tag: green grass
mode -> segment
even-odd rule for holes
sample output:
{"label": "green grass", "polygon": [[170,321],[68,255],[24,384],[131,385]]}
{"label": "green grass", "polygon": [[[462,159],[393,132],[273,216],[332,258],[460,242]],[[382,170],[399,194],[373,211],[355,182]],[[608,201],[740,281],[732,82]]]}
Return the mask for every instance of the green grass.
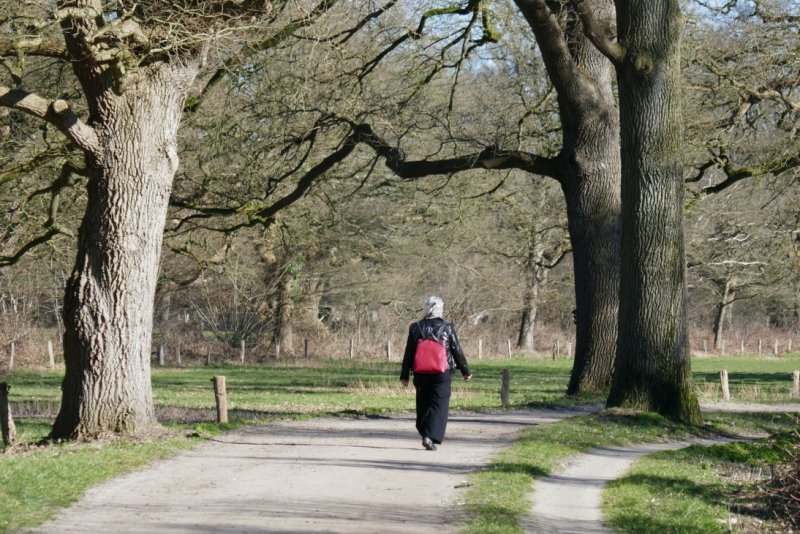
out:
{"label": "green grass", "polygon": [[[91,486],[154,460],[171,456],[177,452],[194,445],[196,441],[179,436],[154,441],[119,440],[89,443],[63,443],[40,447],[32,447],[15,454],[0,457],[0,533],[38,525],[51,518],[58,509],[74,503]],[[40,420],[19,420],[20,440],[37,441],[49,431],[49,425]]]}
{"label": "green grass", "polygon": [[693,377],[700,400],[722,400],[719,371],[726,368],[729,373],[729,387],[732,401],[745,402],[800,402],[800,399],[791,399],[790,394],[792,383],[792,372],[800,369],[800,353],[793,353],[787,356],[779,358],[772,357],[744,356],[734,357],[730,356],[698,358],[692,360]]}
{"label": "green grass", "polygon": [[[245,365],[203,366],[180,368],[154,368],[152,375],[154,398],[157,407],[190,410],[211,409],[215,404],[210,378],[215,375],[226,375],[228,405],[234,419],[256,419],[269,416],[294,414],[379,413],[410,411],[414,409],[413,387],[405,388],[399,384],[400,363],[394,362],[335,360],[305,362],[280,362],[253,366]],[[512,360],[472,362],[473,380],[468,383],[454,379],[451,406],[454,410],[484,410],[498,408],[501,373],[504,368],[510,369],[512,384],[511,406],[575,405],[589,401],[602,402],[600,398],[568,399],[564,397],[571,360],[534,361],[517,358]],[[61,372],[17,371],[5,380],[11,384],[11,400],[24,403],[24,408],[35,412],[48,407],[53,411],[60,400]]]}
{"label": "green grass", "polygon": [[754,497],[756,485],[763,482],[768,475],[771,466],[788,462],[790,450],[800,446],[800,433],[796,430],[782,432],[772,437],[750,442],[740,442],[711,446],[695,445],[682,450],[658,453],[639,460],[626,476],[611,483],[605,494],[605,514],[610,524],[618,531],[637,533],[668,533],[689,532],[722,533],[731,532],[731,525],[736,525],[736,531],[782,531],[781,525],[770,523],[770,514],[766,513],[764,503]]}
{"label": "green grass", "polygon": [[519,522],[529,509],[528,497],[533,479],[553,473],[559,463],[571,456],[590,448],[628,444],[677,440],[693,436],[717,435],[732,432],[781,432],[795,424],[792,418],[784,414],[708,414],[706,426],[698,427],[682,425],[653,414],[629,414],[604,413],[596,415],[575,417],[556,423],[535,427],[524,432],[516,443],[496,457],[488,467],[470,477],[470,488],[466,495],[466,509],[471,513],[464,531],[471,533],[498,533],[507,534],[523,532]]}
{"label": "green grass", "polygon": [[[52,420],[42,418],[17,418],[19,448],[0,458],[0,533],[42,523],[58,509],[77,501],[88,488],[102,481],[194,445],[198,440],[244,424],[269,422],[278,418],[294,418],[336,414],[401,412],[414,410],[413,389],[399,386],[399,363],[331,360],[303,363],[281,362],[255,366],[232,365],[211,367],[157,368],[153,370],[154,398],[160,413],[173,418],[161,421],[175,432],[169,440],[152,442],[123,439],[90,443],[74,443],[37,446],[38,442],[47,436]],[[541,362],[516,359],[500,362],[475,362],[472,367],[475,379],[468,383],[454,380],[452,408],[456,410],[483,410],[499,408],[500,375],[505,367],[512,371],[512,406],[571,404],[582,402],[563,398],[571,362],[565,360]],[[60,399],[61,372],[17,371],[1,379],[11,384],[11,397],[15,413],[44,411],[53,414]],[[210,377],[221,374],[226,376],[231,423],[219,426],[213,422],[214,397]]]}
{"label": "green grass", "polygon": [[[163,424],[175,431],[175,436],[162,443],[123,439],[89,444],[60,444],[41,447],[33,445],[48,434],[51,419],[18,418],[17,422],[19,449],[0,457],[0,533],[42,522],[59,508],[74,502],[93,484],[193,445],[199,437],[207,437],[244,424],[269,422],[278,418],[410,412],[414,409],[413,388],[402,388],[398,380],[400,363],[379,361],[319,360],[307,362],[276,362],[260,365],[231,365],[152,369],[154,398]],[[655,416],[644,415],[627,417],[580,418],[531,430],[514,446],[498,458],[491,468],[475,475],[468,508],[476,510],[468,527],[472,532],[516,532],[516,522],[529,506],[526,495],[532,478],[550,472],[561,459],[592,446],[664,439],[695,432]],[[538,361],[516,358],[505,361],[471,361],[474,378],[470,383],[454,380],[452,410],[479,411],[499,409],[501,372],[507,367],[511,374],[511,408],[598,405],[603,402],[603,397],[564,398],[572,360]],[[17,371],[0,379],[11,384],[12,407],[16,415],[35,413],[54,414],[59,404],[62,372]],[[780,377],[800,366],[800,356],[779,360],[757,360],[736,358],[695,360],[695,376],[713,378],[722,364],[729,370],[733,381],[740,373],[764,385],[789,379]],[[210,379],[215,375],[226,375],[231,424],[222,426],[213,423],[214,397]],[[741,431],[748,427],[767,433],[773,427],[760,416],[727,415],[729,427]]]}

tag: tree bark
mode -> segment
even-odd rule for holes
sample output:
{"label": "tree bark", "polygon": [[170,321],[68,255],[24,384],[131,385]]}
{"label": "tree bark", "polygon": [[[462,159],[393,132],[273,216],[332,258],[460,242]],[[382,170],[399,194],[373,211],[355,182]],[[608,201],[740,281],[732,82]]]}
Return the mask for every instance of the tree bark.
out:
{"label": "tree bark", "polygon": [[547,271],[540,266],[535,266],[532,273],[527,273],[526,287],[523,299],[523,308],[521,316],[521,321],[517,345],[517,349],[524,349],[533,350],[534,346],[534,334],[535,322],[538,309],[539,293],[541,284],[543,284],[547,276]]}
{"label": "tree bark", "polygon": [[682,125],[680,83],[680,40],[682,17],[677,0],[618,0],[616,4],[618,40],[624,51],[617,65],[620,107],[622,171],[621,280],[618,349],[608,406],[641,409],[692,422],[701,421],[698,402],[692,390],[688,333],[686,276],[683,227],[683,190]]}
{"label": "tree bark", "polygon": [[[566,200],[569,232],[573,253],[575,292],[576,347],[568,394],[602,390],[610,384],[616,346],[619,273],[620,156],[619,151],[619,115],[613,89],[613,68],[611,63],[588,39],[571,3],[564,8],[571,10],[565,27],[560,27],[558,15],[549,7],[556,4],[540,0],[515,0],[536,38],[550,79],[558,93],[559,113],[562,130],[562,148],[558,157],[558,177]],[[614,25],[614,8],[612,0],[586,0],[595,17],[610,27]]]}
{"label": "tree bark", "polygon": [[720,302],[718,306],[717,315],[714,327],[714,348],[721,351],[723,343],[724,331],[726,325],[726,320],[730,325],[731,315],[731,311],[735,293],[732,287],[732,283],[730,279],[726,279],[724,283]]}
{"label": "tree bark", "polygon": [[101,156],[90,162],[87,209],[80,226],[76,264],[66,288],[63,313],[65,325],[64,343],[65,373],[62,388],[62,403],[52,431],[53,438],[88,438],[107,432],[136,433],[156,424],[150,379],[150,366],[153,307],[163,232],[173,178],[178,166],[177,132],[185,97],[198,70],[198,61],[180,64],[157,63],[127,76],[122,94],[98,83],[96,73],[87,76],[78,69],[92,112],[94,125],[103,148]]}
{"label": "tree bark", "polygon": [[278,286],[278,297],[273,342],[281,347],[281,351],[289,355],[293,354],[293,331],[291,321],[293,306],[292,292],[295,276],[292,272],[291,266],[281,276]]}
{"label": "tree bark", "polygon": [[526,278],[526,284],[523,299],[523,304],[519,334],[516,348],[533,350],[534,346],[534,331],[535,321],[538,309],[540,288],[546,283],[548,271],[542,264],[544,253],[543,247],[538,234],[539,228],[534,224],[532,235],[532,240],[524,266]]}

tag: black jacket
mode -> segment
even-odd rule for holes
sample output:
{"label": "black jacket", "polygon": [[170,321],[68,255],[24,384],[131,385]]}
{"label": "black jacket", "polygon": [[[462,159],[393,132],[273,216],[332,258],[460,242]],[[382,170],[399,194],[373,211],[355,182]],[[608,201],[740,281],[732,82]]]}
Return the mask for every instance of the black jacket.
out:
{"label": "black jacket", "polygon": [[448,367],[451,374],[457,369],[461,370],[462,375],[467,376],[471,374],[464,354],[459,342],[454,326],[440,318],[426,319],[410,324],[409,333],[404,355],[400,380],[408,380],[413,364],[418,340],[436,337],[435,334],[441,329],[445,342],[445,347],[447,351]]}

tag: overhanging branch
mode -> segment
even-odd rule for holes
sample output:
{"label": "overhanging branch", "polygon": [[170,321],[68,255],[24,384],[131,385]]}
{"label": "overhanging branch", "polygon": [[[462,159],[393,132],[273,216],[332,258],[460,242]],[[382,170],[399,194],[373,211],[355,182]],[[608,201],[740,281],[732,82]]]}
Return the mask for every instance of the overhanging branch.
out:
{"label": "overhanging branch", "polygon": [[503,169],[517,169],[559,180],[559,166],[554,158],[541,157],[527,152],[514,150],[503,150],[496,147],[488,147],[481,151],[456,157],[439,160],[424,160],[408,161],[401,150],[391,146],[377,135],[368,124],[357,125],[352,126],[359,132],[358,140],[372,148],[378,156],[385,158],[386,164],[397,176],[407,180],[412,180],[435,175],[449,174],[476,169],[498,170]]}

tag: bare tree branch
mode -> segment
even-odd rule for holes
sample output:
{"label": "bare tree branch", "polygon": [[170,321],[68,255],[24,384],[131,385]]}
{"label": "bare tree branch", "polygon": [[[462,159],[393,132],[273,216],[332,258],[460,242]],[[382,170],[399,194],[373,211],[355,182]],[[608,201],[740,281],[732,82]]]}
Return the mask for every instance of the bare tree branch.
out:
{"label": "bare tree branch", "polygon": [[0,57],[15,56],[20,54],[49,57],[66,60],[69,58],[66,47],[62,41],[46,40],[39,36],[13,40],[8,38],[0,38]]}
{"label": "bare tree branch", "polygon": [[94,129],[84,123],[80,119],[71,109],[68,103],[63,100],[48,100],[35,94],[20,90],[13,90],[0,85],[0,106],[2,106],[21,111],[50,123],[58,129],[70,140],[86,153],[98,157],[101,153],[100,144]]}
{"label": "bare tree branch", "polygon": [[494,147],[489,147],[479,152],[453,158],[438,160],[426,160],[408,161],[401,150],[391,146],[374,132],[368,124],[353,125],[359,132],[359,141],[369,146],[380,156],[385,158],[387,167],[400,177],[409,180],[435,175],[447,174],[476,169],[517,169],[559,180],[560,176],[558,161],[554,158],[548,158],[517,150],[507,151]]}
{"label": "bare tree branch", "polygon": [[776,161],[769,162],[758,165],[737,168],[733,166],[727,158],[723,158],[718,162],[721,168],[726,175],[726,179],[719,183],[714,185],[705,187],[701,189],[701,194],[708,194],[717,193],[724,190],[738,182],[748,178],[760,176],[767,174],[779,175],[787,171],[800,166],[800,154],[787,158],[782,158]]}

